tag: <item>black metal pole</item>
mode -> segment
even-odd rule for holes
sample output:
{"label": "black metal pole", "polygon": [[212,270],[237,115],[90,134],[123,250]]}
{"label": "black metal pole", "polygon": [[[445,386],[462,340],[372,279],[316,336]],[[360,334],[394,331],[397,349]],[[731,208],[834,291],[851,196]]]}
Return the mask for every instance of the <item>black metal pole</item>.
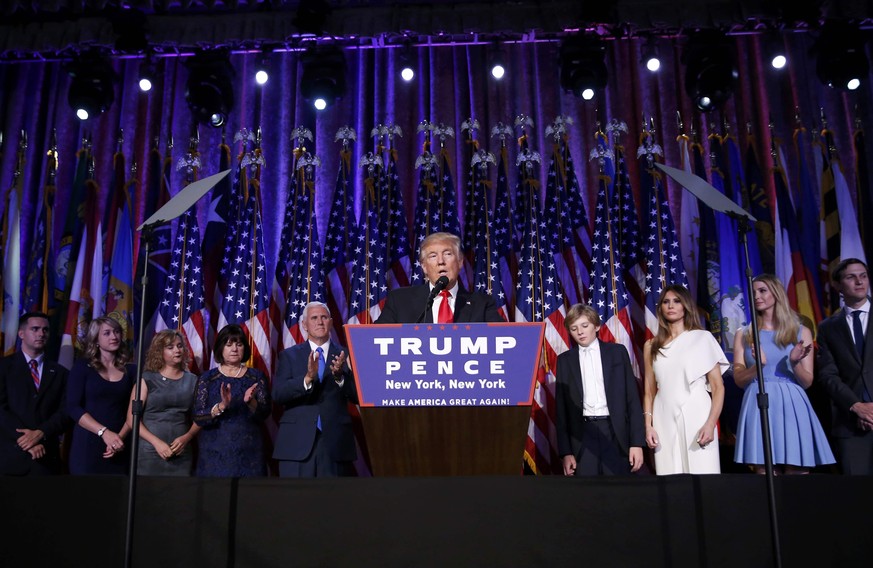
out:
{"label": "black metal pole", "polygon": [[750,306],[750,318],[753,344],[756,357],[756,371],[758,388],[757,403],[760,414],[767,490],[774,558],[774,565],[778,568],[782,567],[781,549],[775,491],[770,427],[768,410],[769,406],[769,399],[765,389],[762,366],[760,362],[762,354],[760,343],[759,330],[754,305],[753,276],[750,261],[747,232],[752,229],[748,218],[735,216],[745,255],[745,267]]}
{"label": "black metal pole", "polygon": [[140,316],[137,343],[136,375],[133,400],[131,402],[132,428],[130,463],[128,477],[129,481],[127,505],[125,551],[125,568],[132,568],[133,546],[137,475],[138,454],[140,437],[139,430],[143,406],[141,398],[143,347],[147,282],[150,248],[153,226],[148,225],[143,227],[141,234],[141,239],[144,249],[145,266],[141,282]]}

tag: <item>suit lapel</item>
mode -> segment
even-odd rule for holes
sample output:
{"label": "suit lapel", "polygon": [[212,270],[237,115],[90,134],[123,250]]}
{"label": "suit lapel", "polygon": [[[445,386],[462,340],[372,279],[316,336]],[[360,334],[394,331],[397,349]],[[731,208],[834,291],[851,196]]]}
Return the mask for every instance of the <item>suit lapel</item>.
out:
{"label": "suit lapel", "polygon": [[453,318],[454,322],[465,322],[470,321],[470,294],[459,285],[457,296],[455,303],[454,314]]}
{"label": "suit lapel", "polygon": [[584,395],[579,346],[575,346],[572,351],[573,355],[570,366],[571,380],[571,388],[575,390],[575,392],[571,392],[571,399],[579,402],[581,408]]}
{"label": "suit lapel", "polygon": [[[859,366],[863,366],[863,362],[858,355],[856,345],[855,347],[854,333],[845,308],[840,308],[836,315],[841,323],[838,327],[840,331],[841,340],[851,352],[853,356],[859,364]],[[865,359],[869,358],[869,350],[867,346],[870,344],[870,334],[865,333]]]}

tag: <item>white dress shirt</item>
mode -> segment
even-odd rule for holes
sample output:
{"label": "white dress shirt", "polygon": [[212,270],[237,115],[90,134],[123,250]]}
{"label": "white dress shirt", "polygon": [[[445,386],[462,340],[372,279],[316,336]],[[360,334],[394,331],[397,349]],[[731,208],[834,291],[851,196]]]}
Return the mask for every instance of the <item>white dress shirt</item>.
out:
{"label": "white dress shirt", "polygon": [[579,358],[582,377],[583,395],[583,416],[604,416],[609,415],[606,396],[599,341],[595,339],[588,347],[579,346]]}

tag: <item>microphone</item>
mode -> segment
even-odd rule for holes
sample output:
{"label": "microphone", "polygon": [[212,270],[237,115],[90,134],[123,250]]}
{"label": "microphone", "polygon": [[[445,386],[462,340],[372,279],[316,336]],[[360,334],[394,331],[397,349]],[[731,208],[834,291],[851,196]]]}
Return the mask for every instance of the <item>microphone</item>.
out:
{"label": "microphone", "polygon": [[424,320],[428,311],[431,310],[435,297],[442,291],[448,287],[449,281],[447,277],[444,275],[439,277],[434,284],[429,296],[424,310],[416,322],[421,324]]}

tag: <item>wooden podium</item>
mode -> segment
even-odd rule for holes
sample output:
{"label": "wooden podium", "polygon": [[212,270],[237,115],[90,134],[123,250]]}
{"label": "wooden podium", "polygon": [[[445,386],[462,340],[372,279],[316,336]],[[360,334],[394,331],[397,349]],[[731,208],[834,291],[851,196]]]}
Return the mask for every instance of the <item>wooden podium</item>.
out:
{"label": "wooden podium", "polygon": [[[375,476],[433,476],[518,475],[522,473],[523,455],[544,331],[544,324],[422,324],[345,326],[360,405],[360,410],[372,471]],[[465,344],[491,345],[500,338],[516,343],[502,353],[461,353]],[[451,345],[451,352],[434,355],[426,353],[431,340],[442,348]],[[483,393],[474,391],[483,381],[492,384],[504,384],[503,388]],[[462,376],[464,388],[452,388],[452,377]],[[416,390],[416,381],[431,384],[434,390]],[[462,371],[473,359],[478,370],[467,374]],[[493,373],[493,359],[503,361],[499,374]],[[371,342],[378,342],[384,347],[381,352]],[[418,353],[414,353],[416,342],[422,343]],[[407,345],[407,353],[400,352],[400,345]],[[484,396],[498,392],[508,396]],[[385,391],[385,385],[391,383],[392,389]],[[417,362],[421,368],[413,374]]]}

